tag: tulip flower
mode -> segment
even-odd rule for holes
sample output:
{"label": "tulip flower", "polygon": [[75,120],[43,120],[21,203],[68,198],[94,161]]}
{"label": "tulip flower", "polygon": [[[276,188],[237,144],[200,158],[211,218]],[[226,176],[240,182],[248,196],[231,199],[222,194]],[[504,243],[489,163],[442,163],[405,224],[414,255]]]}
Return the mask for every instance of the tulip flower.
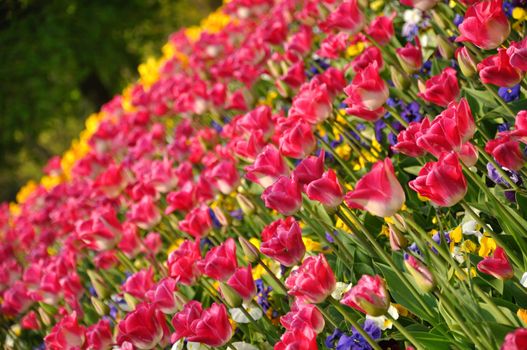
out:
{"label": "tulip flower", "polygon": [[501,45],[505,39],[510,35],[510,24],[502,8],[502,0],[490,0],[488,1],[482,1],[470,6],[466,11],[463,22],[459,26],[461,35],[456,38],[456,42],[467,41],[483,49],[488,50],[494,49]]}
{"label": "tulip flower", "polygon": [[237,170],[236,165],[232,160],[222,160],[211,170],[210,175],[211,180],[215,187],[219,189],[220,192],[227,195],[231,193],[239,184],[239,175]]}
{"label": "tulip flower", "polygon": [[317,256],[311,256],[305,259],[301,266],[296,270],[293,271],[287,279],[285,284],[289,290],[289,294],[297,297],[306,302],[315,304],[323,302],[333,291],[336,286],[336,280],[334,274],[325,257],[322,253]]}
{"label": "tulip flower", "polygon": [[292,179],[302,186],[308,184],[313,181],[323,176],[324,170],[325,151],[321,150],[318,157],[314,156],[310,156],[302,160],[296,167],[292,174]]}
{"label": "tulip flower", "polygon": [[265,189],[261,196],[262,199],[265,203],[266,207],[273,209],[286,216],[294,215],[302,205],[302,198],[300,186],[296,181],[282,175],[274,184]]}
{"label": "tulip flower", "polygon": [[165,314],[173,314],[178,310],[180,306],[176,297],[175,292],[177,291],[176,280],[171,278],[166,278],[157,283],[157,285],[147,292],[146,295],[150,302],[154,305],[161,311]]}
{"label": "tulip flower", "polygon": [[342,2],[336,10],[330,14],[326,20],[320,24],[321,29],[325,31],[335,30],[344,31],[352,35],[353,35],[361,31],[365,23],[364,17],[356,0],[349,0]]}
{"label": "tulip flower", "polygon": [[98,321],[98,322],[87,328],[86,333],[86,344],[88,349],[99,350],[103,350],[111,348],[113,341],[113,336],[111,327],[110,322],[106,319],[102,319]]}
{"label": "tulip flower", "polygon": [[426,11],[431,9],[437,5],[438,1],[439,0],[401,0],[401,3],[407,6],[409,6],[417,9],[422,11]]}
{"label": "tulip flower", "polygon": [[85,327],[78,324],[76,311],[70,315],[64,316],[51,330],[49,334],[44,339],[46,348],[54,350],[63,349],[70,349],[81,348],[85,342],[86,338],[86,331]]}
{"label": "tulip flower", "polygon": [[420,195],[429,199],[436,205],[446,207],[450,207],[456,204],[465,196],[467,189],[467,184],[460,164],[456,153],[443,153],[437,162],[429,162],[421,169],[416,179],[409,182],[409,186]]}
{"label": "tulip flower", "polygon": [[386,314],[387,311],[390,305],[390,301],[388,293],[386,289],[384,280],[378,275],[375,276],[363,275],[355,286],[352,287],[343,297],[340,302],[346,305],[354,308],[362,312],[372,316],[380,316]]}
{"label": "tulip flower", "polygon": [[237,267],[236,248],[235,242],[233,238],[228,238],[225,242],[218,246],[214,247],[208,251],[204,259],[200,260],[197,264],[200,271],[204,274],[214,279],[221,281],[226,281],[235,271]]}
{"label": "tulip flower", "polygon": [[266,146],[256,159],[252,165],[245,167],[246,175],[248,179],[261,185],[266,188],[270,186],[280,177],[289,175],[289,169],[286,164],[284,159],[276,147],[272,144]]}
{"label": "tulip flower", "polygon": [[507,334],[501,347],[501,350],[521,350],[527,348],[527,328],[519,328]]}
{"label": "tulip flower", "polygon": [[190,301],[181,312],[177,313],[171,321],[176,331],[172,336],[172,343],[184,337],[190,342],[202,343],[214,347],[219,347],[224,345],[229,341],[232,336],[233,332],[227,313],[225,306],[222,304],[213,303],[210,308],[204,310],[199,302],[195,301]]}
{"label": "tulip flower", "polygon": [[200,273],[197,267],[197,261],[201,259],[200,247],[199,246],[199,241],[193,242],[186,240],[175,250],[169,255],[167,263],[170,276],[178,280],[178,282],[187,285],[193,285]]}
{"label": "tulip flower", "polygon": [[443,107],[447,107],[449,103],[456,100],[459,96],[460,91],[456,75],[456,71],[452,67],[447,67],[443,72],[438,75],[434,76],[428,80],[426,82],[424,91],[420,92],[418,96],[427,101]]}
{"label": "tulip flower", "polygon": [[344,100],[348,107],[346,110],[347,113],[359,117],[368,121],[376,121],[384,114],[385,110],[383,106],[389,96],[388,86],[380,76],[378,65],[374,62],[359,72],[354,78],[351,84],[347,86],[344,90],[348,98]]}
{"label": "tulip flower", "polygon": [[196,208],[191,211],[186,215],[185,219],[179,222],[179,228],[183,231],[196,238],[199,238],[207,234],[212,227],[212,220],[209,212],[209,208],[203,205]]}
{"label": "tulip flower", "polygon": [[517,69],[521,70],[526,73],[527,69],[527,38],[525,38],[519,42],[512,42],[510,47],[507,49],[507,53],[510,59],[509,61],[512,66]]}
{"label": "tulip flower", "polygon": [[409,273],[413,276],[417,286],[424,292],[427,293],[434,289],[436,282],[433,276],[430,271],[422,262],[411,255],[407,255],[404,261],[405,267]]}
{"label": "tulip flower", "polygon": [[396,55],[403,68],[408,74],[412,74],[418,71],[422,67],[423,61],[422,51],[420,43],[416,38],[416,45],[412,45],[411,43],[407,43],[404,47],[396,49]]}
{"label": "tulip flower", "polygon": [[119,322],[118,327],[117,343],[121,345],[126,341],[132,343],[137,349],[146,350],[152,349],[162,342],[165,336],[168,336],[168,327],[163,313],[154,306],[149,304],[141,303],[143,304],[138,305],[135,310],[129,313]]}
{"label": "tulip flower", "polygon": [[326,207],[331,208],[335,208],[342,202],[343,198],[343,194],[342,189],[339,183],[335,173],[333,169],[329,169],[327,172],[322,175],[322,177],[309,183],[305,188],[305,192],[310,199],[318,201]]}
{"label": "tulip flower", "polygon": [[482,82],[486,84],[492,84],[501,87],[512,87],[519,83],[522,79],[523,75],[521,70],[511,65],[509,56],[506,49],[500,48],[498,50],[498,54],[488,57],[479,63],[477,67]]}
{"label": "tulip flower", "polygon": [[524,165],[526,161],[525,157],[520,147],[520,144],[515,137],[511,137],[514,133],[507,132],[499,133],[498,138],[488,141],[485,147],[485,151],[493,156],[500,165],[507,168],[515,171],[521,169]]}
{"label": "tulip flower", "polygon": [[393,20],[396,16],[395,12],[388,16],[379,16],[372,20],[365,32],[374,39],[377,44],[381,45],[385,45],[389,43],[391,39],[394,34]]}
{"label": "tulip flower", "polygon": [[399,152],[411,157],[418,157],[426,154],[426,150],[425,150],[417,145],[417,140],[422,134],[421,130],[423,123],[427,123],[424,129],[429,128],[429,123],[428,119],[424,119],[422,123],[416,122],[412,122],[408,125],[406,129],[401,131],[397,136],[397,142],[394,146],[390,147],[395,151]]}
{"label": "tulip flower", "polygon": [[300,159],[305,157],[313,152],[316,146],[316,142],[313,131],[312,126],[306,122],[299,118],[287,118],[280,126],[282,132],[279,141],[279,148],[281,153],[286,156],[293,158]]}
{"label": "tulip flower", "polygon": [[318,349],[316,338],[316,333],[312,329],[308,327],[303,328],[296,328],[291,330],[287,330],[281,337],[279,342],[274,346],[274,350],[287,350],[291,349],[314,350]]}
{"label": "tulip flower", "polygon": [[148,268],[140,271],[130,276],[123,285],[121,289],[125,292],[137,298],[143,300],[146,296],[146,292],[151,289],[154,285],[153,276],[154,273],[152,268]]}
{"label": "tulip flower", "polygon": [[387,217],[394,215],[403,205],[405,201],[405,195],[402,187],[395,175],[393,165],[390,159],[388,157],[383,161],[379,161],[373,166],[371,171],[362,177],[357,183],[354,189],[346,194],[345,199],[346,204],[350,207],[365,210],[376,216]]}
{"label": "tulip flower", "polygon": [[504,280],[510,279],[514,277],[514,273],[513,269],[503,248],[497,247],[494,252],[493,257],[486,257],[481,261],[477,265],[478,270],[486,274],[492,275],[496,278]]}
{"label": "tulip flower", "polygon": [[231,277],[228,279],[227,284],[232,288],[242,297],[245,302],[250,302],[256,294],[256,286],[253,278],[251,265],[249,265],[245,268],[237,268]]}
{"label": "tulip flower", "polygon": [[318,124],[324,121],[332,115],[332,102],[327,87],[324,83],[320,83],[317,79],[303,85],[298,93],[294,98],[290,109],[289,110],[289,118],[299,118],[311,124]]}
{"label": "tulip flower", "polygon": [[168,205],[165,211],[165,215],[170,214],[175,211],[184,211],[186,212],[192,209],[195,205],[195,189],[192,182],[187,182],[180,190],[168,193],[166,200]]}
{"label": "tulip flower", "polygon": [[351,63],[354,72],[357,73],[368,67],[371,63],[375,62],[381,71],[383,69],[384,63],[380,49],[375,46],[370,46],[364,50],[361,54],[354,58],[354,59]]}
{"label": "tulip flower", "polygon": [[262,233],[262,242],[260,246],[260,251],[265,255],[277,261],[285,266],[292,266],[298,264],[304,256],[306,249],[302,237],[302,233],[298,223],[293,217],[289,217],[286,219],[280,219],[265,227]]}
{"label": "tulip flower", "polygon": [[477,71],[477,67],[476,62],[471,54],[467,48],[468,47],[462,46],[464,47],[458,48],[455,52],[455,56],[457,60],[459,66],[463,74],[467,77],[472,77]]}
{"label": "tulip flower", "polygon": [[310,328],[318,334],[324,329],[325,324],[324,317],[315,305],[304,303],[298,299],[295,299],[291,307],[290,312],[280,318],[280,322],[286,330],[302,329],[306,327]]}
{"label": "tulip flower", "polygon": [[249,134],[253,133],[257,131],[261,131],[265,139],[271,136],[274,130],[274,124],[272,118],[272,112],[269,106],[262,105],[251,111],[247,113],[238,120],[237,124],[245,133]]}
{"label": "tulip flower", "polygon": [[153,198],[149,196],[144,196],[139,203],[135,203],[130,207],[130,211],[127,213],[127,217],[130,221],[134,223],[139,227],[145,230],[149,230],[158,224],[161,220],[161,216],[159,210],[156,206]]}

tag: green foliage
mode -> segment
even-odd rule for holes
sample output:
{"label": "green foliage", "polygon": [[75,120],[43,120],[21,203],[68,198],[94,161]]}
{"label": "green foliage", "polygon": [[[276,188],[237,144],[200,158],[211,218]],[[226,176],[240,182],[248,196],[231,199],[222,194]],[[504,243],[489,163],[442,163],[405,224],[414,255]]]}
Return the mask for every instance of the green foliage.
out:
{"label": "green foliage", "polygon": [[136,68],[149,55],[158,55],[169,34],[181,27],[196,24],[207,14],[221,4],[221,0],[181,0],[177,1],[159,0],[52,0],[48,1],[30,0],[7,0],[0,5],[0,109],[0,200],[12,200],[19,187],[29,179],[38,179],[41,174],[41,168],[52,155],[62,153],[83,128],[85,118],[137,77]]}

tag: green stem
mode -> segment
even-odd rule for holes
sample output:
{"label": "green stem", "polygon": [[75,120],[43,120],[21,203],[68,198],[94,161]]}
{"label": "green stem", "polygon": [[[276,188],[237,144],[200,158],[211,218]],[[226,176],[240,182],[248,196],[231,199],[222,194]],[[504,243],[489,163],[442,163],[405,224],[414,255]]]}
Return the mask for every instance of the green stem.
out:
{"label": "green stem", "polygon": [[422,349],[427,349],[421,345],[414,337],[411,333],[409,333],[405,327],[401,325],[398,321],[389,314],[384,315],[390,320],[404,337],[413,345],[419,350]]}

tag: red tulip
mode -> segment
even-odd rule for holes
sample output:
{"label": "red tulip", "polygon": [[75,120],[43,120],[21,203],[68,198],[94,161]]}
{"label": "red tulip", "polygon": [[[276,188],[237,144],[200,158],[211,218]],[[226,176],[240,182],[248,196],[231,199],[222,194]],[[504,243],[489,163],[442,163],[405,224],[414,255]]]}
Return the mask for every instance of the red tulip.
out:
{"label": "red tulip", "polygon": [[510,63],[514,68],[519,69],[523,71],[527,71],[527,37],[522,40],[523,41],[517,42],[512,42],[510,47],[507,49],[507,53],[510,58]]}
{"label": "red tulip", "polygon": [[291,66],[289,68],[287,72],[278,79],[277,83],[282,81],[291,87],[291,88],[296,89],[300,87],[306,81],[305,66],[303,61],[299,60]]}
{"label": "red tulip", "polygon": [[497,247],[494,252],[493,257],[486,257],[478,263],[477,267],[479,271],[493,276],[496,278],[504,280],[510,279],[514,277],[514,273],[513,269],[503,248]]}
{"label": "red tulip", "polygon": [[184,185],[177,191],[168,193],[166,200],[168,205],[165,211],[165,215],[168,215],[175,211],[189,211],[194,207],[195,203],[195,189],[191,181],[189,181]]}
{"label": "red tulip", "polygon": [[242,129],[245,133],[250,134],[256,131],[261,131],[266,139],[271,136],[274,130],[274,124],[272,118],[272,112],[270,106],[262,105],[247,113],[238,120],[236,125]]}
{"label": "red tulip", "polygon": [[391,39],[394,34],[393,20],[397,13],[393,13],[389,16],[379,16],[372,20],[370,24],[366,30],[366,33],[370,36],[380,45],[385,45],[389,43]]}
{"label": "red tulip", "polygon": [[153,198],[149,196],[144,196],[139,202],[132,205],[127,213],[127,217],[130,221],[134,223],[139,227],[145,230],[149,230],[158,224],[161,220],[161,216],[159,210],[156,206]]}
{"label": "red tulip", "polygon": [[511,65],[509,56],[506,49],[500,48],[498,50],[498,54],[488,57],[479,63],[477,67],[482,82],[486,84],[492,84],[501,87],[512,87],[518,84],[523,79],[523,75],[520,69],[518,69]]}
{"label": "red tulip", "polygon": [[290,178],[282,175],[274,184],[266,188],[262,194],[261,197],[267,207],[273,209],[286,216],[292,215],[298,211],[302,204],[302,196],[299,184]]}
{"label": "red tulip", "polygon": [[323,302],[333,291],[336,286],[336,280],[334,274],[325,257],[322,253],[317,256],[311,256],[305,259],[301,266],[297,269],[293,271],[287,279],[285,284],[289,290],[289,294],[297,297],[306,302],[315,304]]}
{"label": "red tulip", "polygon": [[343,71],[334,67],[330,67],[322,73],[315,76],[312,80],[318,80],[321,84],[325,84],[329,93],[333,97],[340,93],[345,86],[346,82]]}
{"label": "red tulip", "polygon": [[351,35],[353,35],[361,31],[365,23],[364,17],[356,0],[349,0],[341,3],[337,9],[330,14],[324,22],[320,23],[321,29],[325,31],[336,30],[341,31],[345,31]]}
{"label": "red tulip", "polygon": [[325,324],[324,317],[315,305],[304,303],[298,299],[295,299],[289,312],[280,318],[280,322],[286,330],[302,329],[307,327],[318,333],[323,331]]}
{"label": "red tulip", "polygon": [[387,158],[383,161],[380,161],[374,164],[371,171],[362,177],[357,183],[354,189],[346,194],[345,199],[346,203],[349,207],[366,210],[372,214],[382,217],[388,217],[394,215],[403,206],[405,199],[405,195],[402,187],[396,177],[391,159]]}
{"label": "red tulip", "polygon": [[121,289],[125,292],[141,300],[146,297],[146,292],[151,289],[154,285],[153,275],[154,273],[152,268],[144,269],[130,276],[123,285]]}
{"label": "red tulip", "polygon": [[221,281],[225,281],[233,274],[237,267],[236,248],[235,241],[231,238],[229,238],[219,246],[213,248],[208,251],[204,259],[198,262],[197,265],[201,272],[214,279]]}
{"label": "red tulip", "polygon": [[489,0],[487,1],[482,1],[470,6],[467,10],[463,21],[459,26],[461,35],[457,37],[456,41],[467,41],[472,43],[480,48],[487,50],[494,49],[501,45],[505,39],[509,36],[510,30],[509,22],[502,8],[502,0]]}
{"label": "red tulip", "polygon": [[281,153],[286,156],[299,159],[303,158],[312,153],[316,146],[316,142],[312,127],[311,125],[299,118],[287,118],[280,126],[282,132],[281,133],[279,141],[279,148]]}
{"label": "red tulip", "polygon": [[426,86],[425,91],[417,95],[427,101],[443,107],[447,107],[449,103],[455,100],[459,97],[459,92],[460,92],[455,70],[448,66],[442,73],[433,77],[426,81]]}
{"label": "red tulip", "polygon": [[125,342],[129,342],[139,349],[149,350],[155,347],[163,341],[165,336],[167,336],[169,331],[166,322],[164,314],[153,305],[143,303],[138,305],[134,311],[130,312],[119,322],[118,327],[117,343],[120,345]]}
{"label": "red tulip", "polygon": [[305,189],[305,192],[310,199],[318,201],[325,206],[330,208],[334,208],[338,206],[343,200],[343,196],[342,189],[335,174],[334,170],[330,169],[325,173],[323,174],[321,178],[315,180],[309,183]]}
{"label": "red tulip", "polygon": [[300,186],[306,185],[313,181],[323,176],[324,170],[325,151],[321,150],[318,157],[314,156],[310,156],[304,159],[298,164],[293,172],[292,176],[293,180],[297,182]]}
{"label": "red tulip", "polygon": [[460,164],[456,153],[443,153],[437,162],[429,162],[421,169],[417,178],[409,183],[410,188],[419,193],[420,195],[428,198],[436,205],[444,207],[450,207],[456,204],[465,196],[467,189],[467,184]]}
{"label": "red tulip", "polygon": [[288,350],[292,349],[299,350],[318,350],[316,338],[316,333],[312,329],[308,327],[302,328],[296,328],[291,330],[287,330],[282,336],[279,342],[274,345],[274,350]]}
{"label": "red tulip", "polygon": [[256,286],[253,278],[251,265],[249,265],[245,268],[237,268],[233,275],[228,279],[227,284],[237,292],[242,298],[246,302],[251,301],[256,294]]}
{"label": "red tulip", "polygon": [[273,259],[286,266],[292,266],[298,264],[304,256],[306,249],[302,239],[302,233],[299,225],[292,216],[285,219],[280,219],[265,227],[262,233],[262,242],[259,250],[265,255]]}
{"label": "red tulip", "polygon": [[1,305],[1,310],[5,315],[14,316],[26,312],[33,302],[30,292],[27,288],[25,284],[20,281],[16,281],[11,288],[7,289],[3,294],[3,299]]}
{"label": "red tulip", "polygon": [[239,184],[239,176],[237,168],[235,163],[231,160],[222,160],[216,165],[212,169],[210,173],[210,177],[212,182],[217,189],[224,194],[229,195]]}
{"label": "red tulip", "polygon": [[389,92],[388,87],[384,80],[380,77],[378,68],[376,63],[372,63],[363,70],[357,73],[351,84],[347,86],[344,90],[348,98],[344,100],[348,107],[346,110],[347,113],[369,121],[376,121],[384,114],[385,110],[383,106],[389,96]]}
{"label": "red tulip", "polygon": [[104,206],[106,207],[97,208],[92,214],[90,219],[77,222],[75,226],[76,232],[80,240],[90,248],[99,251],[107,250],[111,249],[120,241],[123,228],[117,217],[117,214],[114,208],[110,206]]}
{"label": "red tulip", "polygon": [[219,347],[224,345],[232,338],[233,331],[224,305],[215,303],[208,309],[203,310],[201,304],[196,301],[190,301],[183,310],[174,316],[172,323],[176,331],[172,337],[172,343],[182,338],[186,338],[190,342],[196,342],[215,347]]}
{"label": "red tulip", "polygon": [[485,151],[493,156],[500,165],[514,171],[520,170],[525,164],[526,160],[518,142],[515,137],[510,137],[514,134],[510,132],[501,132],[496,139],[490,140],[487,143],[485,147]]}
{"label": "red tulip", "polygon": [[23,329],[34,330],[39,330],[41,327],[37,319],[37,316],[35,311],[30,311],[21,319],[20,324]]}
{"label": "red tulip", "polygon": [[435,7],[439,0],[401,0],[401,3],[407,6],[409,6],[418,9],[422,11],[426,11]]}
{"label": "red tulip", "polygon": [[397,58],[406,72],[410,74],[417,72],[421,68],[423,63],[423,59],[421,46],[418,40],[416,45],[412,45],[411,43],[407,43],[404,47],[396,49]]}
{"label": "red tulip", "polygon": [[320,44],[320,48],[316,52],[317,55],[323,58],[335,59],[339,57],[345,51],[349,44],[349,34],[344,32],[340,32],[336,34],[328,34]]}
{"label": "red tulip", "polygon": [[111,327],[110,322],[106,319],[101,319],[95,324],[89,327],[86,332],[86,341],[87,349],[94,350],[106,350],[111,348],[113,343],[113,336]]}
{"label": "red tulip", "polygon": [[303,85],[297,95],[293,99],[291,107],[289,110],[289,118],[299,118],[311,124],[318,124],[326,120],[332,113],[332,102],[328,92],[327,86],[317,80],[311,80],[310,82]]}
{"label": "red tulip", "polygon": [[194,237],[199,239],[201,237],[207,234],[212,227],[212,220],[209,212],[209,208],[203,205],[194,209],[186,215],[185,219],[179,222],[179,228],[183,231]]}
{"label": "red tulip", "polygon": [[199,243],[199,241],[194,242],[186,240],[174,251],[169,255],[167,263],[170,276],[177,279],[179,283],[186,285],[193,285],[199,275],[199,270],[197,267],[197,263],[201,258]]}
{"label": "red tulip", "polygon": [[285,162],[285,160],[274,145],[271,144],[266,146],[256,159],[252,165],[245,167],[246,175],[248,179],[261,185],[266,188],[270,186],[280,177],[289,175],[289,169]]}
{"label": "red tulip", "polygon": [[381,70],[384,65],[384,63],[380,49],[375,46],[370,46],[364,50],[361,54],[354,58],[354,59],[351,63],[354,72],[357,73],[368,67],[371,63],[375,62]]}
{"label": "red tulip", "polygon": [[380,316],[386,314],[390,305],[390,299],[383,279],[377,275],[375,276],[363,275],[355,286],[352,287],[342,298],[341,303],[349,306],[372,316]]}
{"label": "red tulip", "polygon": [[397,137],[397,144],[391,147],[396,151],[404,154],[411,157],[418,157],[423,155],[427,152],[422,148],[417,145],[417,140],[422,134],[422,125],[426,123],[425,129],[429,127],[429,123],[428,119],[424,119],[421,123],[415,122],[411,122],[406,129],[400,132]]}
{"label": "red tulip", "polygon": [[78,349],[82,347],[85,341],[85,334],[86,330],[85,327],[78,324],[76,312],[73,312],[73,314],[65,316],[57,323],[55,325],[44,339],[45,343],[47,349],[53,350],[74,349]]}
{"label": "red tulip", "polygon": [[156,286],[147,292],[146,295],[151,303],[158,309],[165,314],[173,314],[178,310],[180,306],[176,298],[175,293],[177,291],[176,280],[171,278],[166,278],[158,282]]}
{"label": "red tulip", "polygon": [[95,188],[99,188],[104,194],[110,198],[114,198],[118,197],[121,193],[127,186],[127,180],[123,172],[123,165],[118,166],[114,164],[110,164],[104,172],[99,175],[95,181],[94,186]]}
{"label": "red tulip", "polygon": [[475,165],[477,163],[478,157],[478,152],[476,148],[470,142],[466,142],[468,143],[463,144],[458,154],[460,160],[466,165],[470,167]]}
{"label": "red tulip", "polygon": [[520,350],[527,349],[527,328],[519,328],[514,331],[507,334],[501,347],[501,350]]}

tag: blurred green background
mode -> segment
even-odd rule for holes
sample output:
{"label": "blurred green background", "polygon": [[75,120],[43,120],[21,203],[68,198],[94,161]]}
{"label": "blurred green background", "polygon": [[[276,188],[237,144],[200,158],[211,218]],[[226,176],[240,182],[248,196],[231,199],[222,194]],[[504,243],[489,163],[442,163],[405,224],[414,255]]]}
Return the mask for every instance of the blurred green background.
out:
{"label": "blurred green background", "polygon": [[169,34],[181,27],[198,24],[201,19],[222,4],[220,0],[5,0],[0,0],[0,201],[13,200],[19,188],[30,179],[38,180],[42,174],[42,168],[50,157],[62,153],[83,128],[85,118],[118,93],[129,83],[137,79],[137,66],[151,55],[159,56],[161,47],[166,41]]}

